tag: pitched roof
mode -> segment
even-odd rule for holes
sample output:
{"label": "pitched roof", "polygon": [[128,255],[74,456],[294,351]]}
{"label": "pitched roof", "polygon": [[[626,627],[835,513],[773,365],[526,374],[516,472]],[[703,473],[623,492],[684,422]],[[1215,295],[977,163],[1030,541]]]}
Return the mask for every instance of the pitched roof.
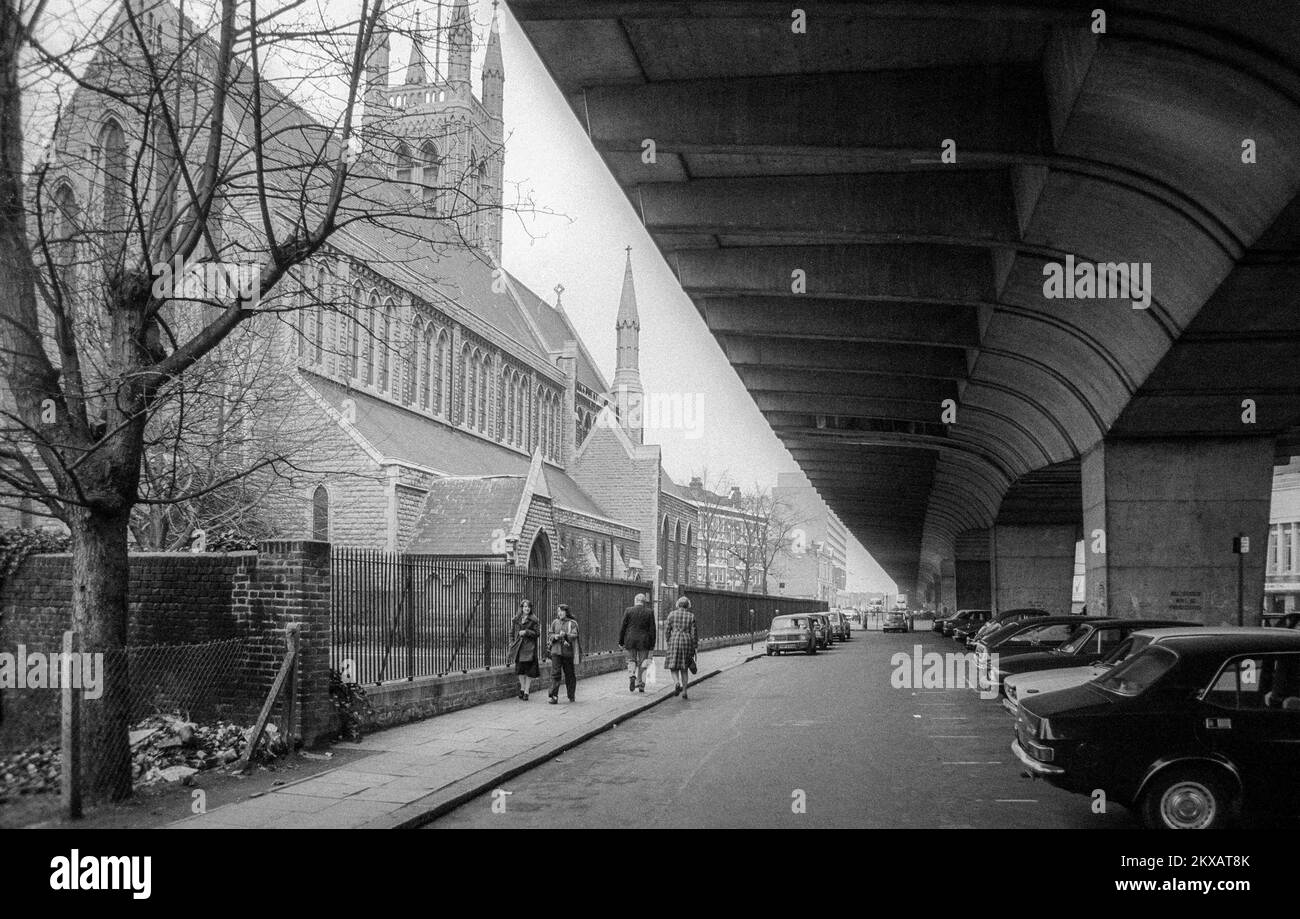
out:
{"label": "pitched roof", "polygon": [[[517,476],[522,481],[528,474],[531,460],[527,455],[483,439],[356,389],[351,389],[333,380],[303,370],[306,379],[325,400],[336,407],[350,397],[356,404],[354,427],[368,443],[388,460],[402,461],[425,467],[449,476]],[[555,504],[569,510],[618,522],[562,470],[544,463],[543,470],[547,487]]]}
{"label": "pitched roof", "polygon": [[406,551],[414,553],[485,556],[503,555],[501,537],[509,532],[524,493],[525,479],[519,475],[474,478],[441,478],[432,483],[425,506]]}
{"label": "pitched roof", "polygon": [[562,350],[566,341],[575,341],[579,345],[576,372],[577,380],[598,394],[608,393],[610,387],[584,347],[582,340],[563,310],[552,306],[542,299],[510,273],[510,279],[514,283],[523,307],[533,319],[546,347],[552,351]]}

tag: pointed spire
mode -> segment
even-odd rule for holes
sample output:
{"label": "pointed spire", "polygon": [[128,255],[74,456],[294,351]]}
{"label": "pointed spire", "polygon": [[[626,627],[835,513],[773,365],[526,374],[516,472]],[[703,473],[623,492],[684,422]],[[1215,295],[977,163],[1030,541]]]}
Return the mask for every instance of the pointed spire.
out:
{"label": "pointed spire", "polygon": [[470,65],[473,39],[468,0],[455,0],[448,32],[448,81],[454,85],[470,85]]}
{"label": "pointed spire", "polygon": [[626,258],[625,273],[616,324],[616,328],[630,325],[638,329],[640,328],[631,260],[631,248],[629,245],[626,249]]}
{"label": "pointed spire", "polygon": [[489,114],[498,120],[502,119],[504,71],[499,30],[497,6],[494,1],[492,20],[482,72],[482,101]]}
{"label": "pointed spire", "polygon": [[423,46],[421,34],[420,11],[416,9],[414,29],[412,35],[412,44],[409,63],[406,74],[405,83],[409,85],[420,85],[427,82],[428,74],[427,58]]}

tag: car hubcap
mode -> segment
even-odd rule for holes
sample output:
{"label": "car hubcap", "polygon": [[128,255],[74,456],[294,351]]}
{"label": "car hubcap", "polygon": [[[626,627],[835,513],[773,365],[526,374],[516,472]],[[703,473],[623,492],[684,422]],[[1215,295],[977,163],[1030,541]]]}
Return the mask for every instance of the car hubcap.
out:
{"label": "car hubcap", "polygon": [[1213,794],[1207,787],[1200,783],[1192,781],[1182,781],[1170,787],[1164,794],[1161,801],[1161,817],[1168,827],[1182,829],[1197,829],[1206,827],[1212,822],[1217,812],[1217,804]]}

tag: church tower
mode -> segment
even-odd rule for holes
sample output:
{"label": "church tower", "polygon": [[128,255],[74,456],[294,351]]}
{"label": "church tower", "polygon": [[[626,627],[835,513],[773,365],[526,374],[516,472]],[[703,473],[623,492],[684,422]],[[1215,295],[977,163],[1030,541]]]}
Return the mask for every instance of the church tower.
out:
{"label": "church tower", "polygon": [[639,336],[640,326],[630,253],[632,248],[628,246],[623,284],[616,321],[616,370],[614,375],[612,396],[621,424],[635,444],[643,443],[643,406],[644,394],[639,371]]}
{"label": "church tower", "polygon": [[[504,74],[495,6],[486,48],[480,96],[473,93],[471,72],[474,32],[469,0],[454,0],[447,21],[440,21],[443,3],[414,18],[410,56],[400,84],[391,83],[389,24],[380,18],[367,62],[366,131],[389,178],[432,215],[455,220],[461,238],[480,249],[499,264],[501,252],[504,148],[503,101]],[[429,27],[420,24],[432,20],[433,52],[427,50]]]}

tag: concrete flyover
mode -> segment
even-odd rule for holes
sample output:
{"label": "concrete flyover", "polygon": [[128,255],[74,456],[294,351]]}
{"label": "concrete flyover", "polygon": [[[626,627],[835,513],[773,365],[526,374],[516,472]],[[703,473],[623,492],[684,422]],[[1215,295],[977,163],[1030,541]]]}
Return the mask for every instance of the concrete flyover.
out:
{"label": "concrete flyover", "polygon": [[[1087,3],[934,0],[822,3],[512,0],[511,9],[760,409],[820,493],[900,586],[938,600],[963,594],[961,540],[988,533],[995,606],[1035,596],[1059,605],[1062,554],[1086,538],[1090,612],[1167,612],[1217,622],[1237,616],[1237,563],[1230,540],[1240,532],[1255,537],[1246,567],[1246,607],[1260,608],[1272,462],[1294,449],[1300,406],[1300,15],[1290,3],[1259,0]],[[1048,290],[1054,273],[1103,262],[1150,266],[1149,291]]]}

